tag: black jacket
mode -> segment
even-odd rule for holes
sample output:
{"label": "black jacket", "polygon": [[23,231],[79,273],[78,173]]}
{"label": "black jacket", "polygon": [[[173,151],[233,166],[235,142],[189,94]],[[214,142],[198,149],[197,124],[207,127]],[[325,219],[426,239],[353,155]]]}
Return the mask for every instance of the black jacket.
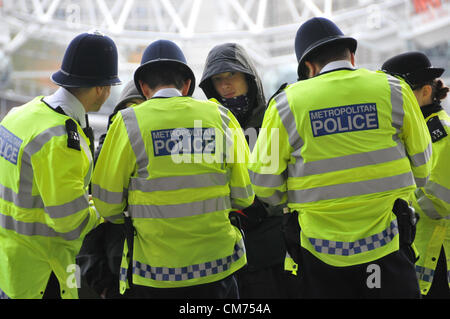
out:
{"label": "black jacket", "polygon": [[[220,101],[220,96],[214,88],[211,78],[217,74],[227,72],[240,72],[245,73],[249,89],[247,95],[249,98],[251,112],[244,124],[240,123],[244,130],[251,127],[259,130],[262,124],[266,107],[266,101],[261,80],[253,63],[243,47],[235,43],[226,43],[214,47],[209,53],[206,62],[202,77],[199,86],[203,91],[207,98],[214,98]],[[240,215],[241,225],[244,231],[247,251],[248,269],[251,271],[260,269],[284,262],[285,252],[284,243],[281,231],[281,225],[282,207],[279,206],[275,207],[269,206],[263,203],[256,198],[253,205],[243,210],[244,215]]]}

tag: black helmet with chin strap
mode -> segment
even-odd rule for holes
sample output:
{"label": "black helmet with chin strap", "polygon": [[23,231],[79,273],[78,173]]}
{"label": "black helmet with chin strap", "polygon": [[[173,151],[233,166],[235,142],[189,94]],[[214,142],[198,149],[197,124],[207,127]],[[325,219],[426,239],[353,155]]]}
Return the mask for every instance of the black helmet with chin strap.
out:
{"label": "black helmet with chin strap", "polygon": [[305,79],[306,75],[302,73],[303,65],[309,54],[318,49],[328,44],[333,43],[340,42],[348,45],[348,47],[353,54],[356,50],[357,42],[354,38],[346,36],[343,33],[334,22],[322,17],[315,17],[310,19],[301,25],[297,32],[295,40],[295,51],[298,63],[298,68],[297,73],[300,79]]}

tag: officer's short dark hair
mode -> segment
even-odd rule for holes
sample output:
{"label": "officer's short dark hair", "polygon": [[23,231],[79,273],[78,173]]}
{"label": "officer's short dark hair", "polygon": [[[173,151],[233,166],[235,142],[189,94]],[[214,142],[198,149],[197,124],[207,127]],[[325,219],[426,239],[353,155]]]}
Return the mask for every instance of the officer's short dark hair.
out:
{"label": "officer's short dark hair", "polygon": [[305,61],[309,61],[309,62],[317,64],[321,67],[323,67],[327,64],[333,61],[347,59],[351,58],[351,52],[348,46],[348,44],[340,42],[336,42],[334,43],[330,43],[318,48],[314,50],[305,57]]}
{"label": "officer's short dark hair", "polygon": [[164,85],[174,85],[177,89],[181,90],[185,82],[188,78],[188,76],[182,67],[177,64],[168,62],[161,62],[152,65],[148,67],[148,70],[145,70],[139,79],[144,82],[153,90],[160,86]]}

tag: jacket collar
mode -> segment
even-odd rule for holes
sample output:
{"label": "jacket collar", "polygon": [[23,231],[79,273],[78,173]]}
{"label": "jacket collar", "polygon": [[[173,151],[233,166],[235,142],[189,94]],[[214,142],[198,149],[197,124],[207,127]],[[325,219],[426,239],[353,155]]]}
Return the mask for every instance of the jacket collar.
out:
{"label": "jacket collar", "polygon": [[69,91],[62,87],[60,87],[55,93],[51,95],[43,98],[44,102],[54,109],[56,109],[59,105],[64,112],[68,116],[73,118],[79,123],[82,128],[86,127],[86,112],[81,102],[73,95]]}
{"label": "jacket collar", "polygon": [[435,102],[431,104],[423,106],[420,108],[425,119],[429,117],[431,114],[436,113],[442,110],[443,109],[441,105],[440,104]]}
{"label": "jacket collar", "polygon": [[341,60],[337,61],[333,61],[325,65],[321,70],[319,74],[321,74],[337,70],[342,69],[346,69],[355,70],[355,68],[351,63],[350,61],[346,60]]}
{"label": "jacket collar", "polygon": [[182,94],[178,89],[172,88],[165,88],[158,90],[153,96],[152,98],[163,98],[178,97],[182,96]]}

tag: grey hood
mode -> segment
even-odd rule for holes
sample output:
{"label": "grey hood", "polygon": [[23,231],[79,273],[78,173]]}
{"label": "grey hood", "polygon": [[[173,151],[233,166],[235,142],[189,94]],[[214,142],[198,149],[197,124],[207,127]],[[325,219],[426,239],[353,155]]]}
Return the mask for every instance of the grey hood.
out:
{"label": "grey hood", "polygon": [[266,106],[266,101],[261,80],[252,61],[242,46],[235,43],[225,43],[214,47],[209,53],[207,59],[201,80],[199,86],[203,91],[208,99],[215,98],[220,101],[220,96],[215,89],[212,83],[211,77],[217,74],[227,72],[240,72],[245,73],[249,87],[248,97],[250,98],[250,105],[251,113],[246,123],[242,125],[244,129],[249,127],[260,128],[262,123]]}
{"label": "grey hood", "polygon": [[139,92],[135,85],[135,84],[134,80],[128,82],[122,91],[119,97],[119,100],[116,105],[114,110],[114,114],[121,110],[125,108],[126,103],[133,99],[139,99],[143,100],[144,98]]}

